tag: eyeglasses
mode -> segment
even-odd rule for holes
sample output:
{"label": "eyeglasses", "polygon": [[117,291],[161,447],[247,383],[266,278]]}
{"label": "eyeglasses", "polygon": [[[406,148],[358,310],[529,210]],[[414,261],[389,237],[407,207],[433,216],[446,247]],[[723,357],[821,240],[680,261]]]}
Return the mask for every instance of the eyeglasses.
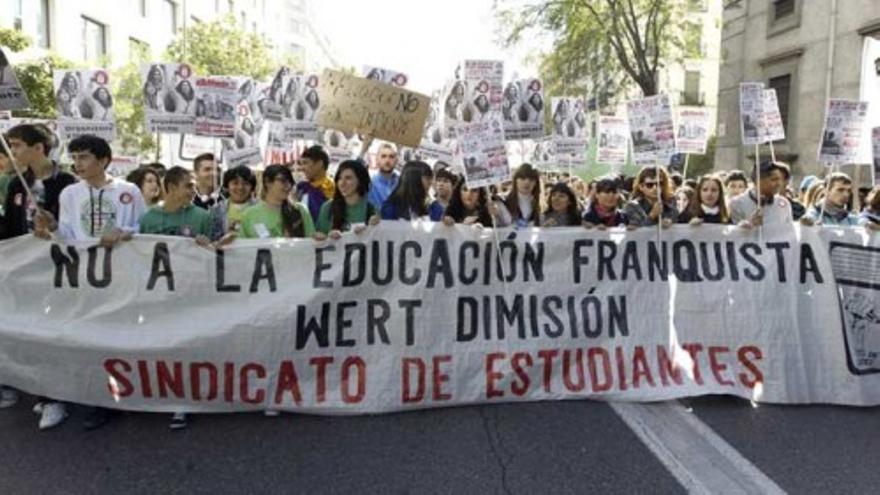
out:
{"label": "eyeglasses", "polygon": [[641,185],[645,187],[650,189],[655,187],[657,186],[657,182],[643,182]]}

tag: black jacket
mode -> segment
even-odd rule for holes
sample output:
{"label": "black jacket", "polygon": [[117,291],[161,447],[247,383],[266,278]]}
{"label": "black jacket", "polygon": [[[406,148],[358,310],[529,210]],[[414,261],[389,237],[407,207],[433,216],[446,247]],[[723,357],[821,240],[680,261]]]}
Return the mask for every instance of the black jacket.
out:
{"label": "black jacket", "polygon": [[[27,222],[27,193],[19,177],[15,176],[9,185],[5,206],[5,214],[0,221],[0,239],[7,239],[29,233]],[[57,169],[53,175],[43,180],[44,192],[43,202],[39,206],[53,214],[56,220],[59,218],[59,198],[62,190],[69,185],[76,183],[77,179],[73,175]],[[31,185],[34,181],[34,173],[29,170],[23,174]]]}

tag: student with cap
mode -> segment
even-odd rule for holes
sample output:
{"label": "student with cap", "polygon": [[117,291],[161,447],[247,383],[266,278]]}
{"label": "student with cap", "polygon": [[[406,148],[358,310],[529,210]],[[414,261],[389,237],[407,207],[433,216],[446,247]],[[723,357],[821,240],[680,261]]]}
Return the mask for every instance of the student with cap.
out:
{"label": "student with cap", "polygon": [[321,146],[315,145],[308,148],[303,152],[298,161],[299,169],[306,179],[296,184],[296,191],[299,198],[306,206],[312,218],[317,218],[321,207],[325,202],[333,197],[335,186],[333,181],[327,174],[329,166],[329,156]]}
{"label": "student with cap", "polygon": [[819,204],[812,206],[808,212],[800,219],[801,224],[809,226],[814,225],[827,225],[844,226],[863,225],[866,221],[850,211],[849,206],[853,194],[851,177],[841,172],[832,172],[825,178],[825,197]]}
{"label": "student with cap", "polygon": [[627,217],[620,208],[621,199],[620,188],[620,182],[615,176],[604,176],[593,182],[593,193],[588,205],[582,217],[583,226],[587,228],[597,227],[602,230],[608,227],[624,226],[629,223]]}
{"label": "student with cap", "polygon": [[745,228],[760,226],[776,227],[791,224],[793,220],[791,206],[788,200],[778,194],[784,181],[785,173],[784,169],[779,163],[767,160],[760,163],[752,172],[752,179],[760,183],[760,190],[756,191],[756,186],[752,185],[746,192],[732,199],[729,206],[731,218],[733,222]]}

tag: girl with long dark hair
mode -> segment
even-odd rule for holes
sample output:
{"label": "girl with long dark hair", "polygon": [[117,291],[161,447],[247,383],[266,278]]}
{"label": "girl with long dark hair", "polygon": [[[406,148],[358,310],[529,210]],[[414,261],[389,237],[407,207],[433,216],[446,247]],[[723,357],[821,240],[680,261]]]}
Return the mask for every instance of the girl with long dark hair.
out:
{"label": "girl with long dark hair", "polygon": [[289,196],[294,184],[294,180],[291,171],[282,165],[271,165],[265,168],[262,178],[263,190],[263,199],[257,204],[246,209],[242,217],[241,237],[246,238],[266,238],[279,237],[294,238],[311,237],[315,230],[311,216],[306,208],[298,203],[290,203]]}
{"label": "girl with long dark hair", "polygon": [[687,209],[680,217],[680,223],[689,223],[693,225],[698,225],[703,223],[716,224],[730,224],[731,220],[725,197],[725,193],[722,180],[717,175],[704,175],[699,179],[695,192],[695,197]]}
{"label": "girl with long dark hair", "polygon": [[346,160],[339,164],[334,178],[335,190],[333,198],[324,202],[320,209],[317,222],[315,238],[321,241],[328,236],[333,239],[338,239],[342,232],[349,231],[360,232],[366,224],[372,220],[377,213],[372,205],[368,202],[367,198],[371,185],[369,174],[363,163],[358,160]]}
{"label": "girl with long dark hair", "polygon": [[578,201],[573,191],[563,182],[555,183],[551,188],[549,198],[549,204],[542,216],[541,223],[541,227],[553,227],[576,226],[581,224],[581,213]]}
{"label": "girl with long dark hair", "polygon": [[513,177],[513,188],[501,204],[500,225],[513,225],[518,227],[535,226],[539,224],[542,210],[543,196],[541,181],[538,171],[526,162],[518,167]]}
{"label": "girl with long dark hair", "polygon": [[443,213],[442,207],[437,203],[432,203],[429,193],[433,180],[433,171],[427,163],[420,161],[410,161],[403,167],[399,182],[386,201],[381,206],[381,218],[385,220],[411,220],[427,218],[433,221],[441,221]]}
{"label": "girl with long dark hair", "polygon": [[678,214],[669,176],[664,167],[649,167],[641,170],[636,178],[630,202],[623,208],[630,224],[634,226],[650,226],[660,224],[664,227],[668,227],[677,220]]}
{"label": "girl with long dark hair", "polygon": [[493,207],[485,188],[469,189],[463,180],[458,183],[453,191],[449,204],[444,213],[443,222],[447,227],[457,223],[467,225],[480,225],[486,227],[493,227],[492,213]]}

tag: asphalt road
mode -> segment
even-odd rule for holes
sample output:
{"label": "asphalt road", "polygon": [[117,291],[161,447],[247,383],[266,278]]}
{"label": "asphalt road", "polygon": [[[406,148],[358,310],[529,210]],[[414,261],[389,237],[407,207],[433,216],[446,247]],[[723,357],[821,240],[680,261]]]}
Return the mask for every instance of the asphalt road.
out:
{"label": "asphalt road", "polygon": [[[684,493],[683,486],[607,404],[588,400],[453,408],[362,417],[322,417],[285,414],[275,419],[252,414],[195,415],[186,430],[173,432],[168,429],[169,414],[126,414],[99,431],[86,432],[81,429],[82,411],[75,411],[66,423],[51,431],[38,432],[29,396],[12,409],[0,411],[0,493],[544,493]],[[880,484],[880,408],[761,406],[754,409],[749,402],[731,398],[703,398],[681,402],[783,490],[793,493],[876,493]]]}

